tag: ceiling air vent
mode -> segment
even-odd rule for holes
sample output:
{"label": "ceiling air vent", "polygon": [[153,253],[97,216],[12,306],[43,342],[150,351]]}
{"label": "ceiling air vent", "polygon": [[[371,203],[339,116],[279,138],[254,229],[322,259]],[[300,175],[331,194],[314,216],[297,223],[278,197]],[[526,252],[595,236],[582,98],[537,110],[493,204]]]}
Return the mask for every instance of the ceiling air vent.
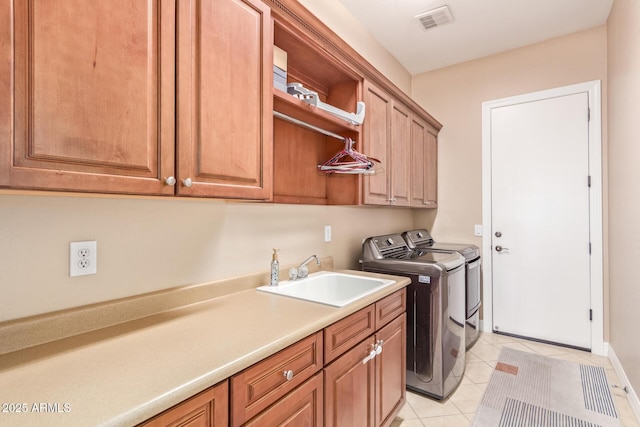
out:
{"label": "ceiling air vent", "polygon": [[425,30],[450,23],[454,21],[453,17],[447,5],[425,12],[415,16],[415,18],[419,21],[421,26]]}

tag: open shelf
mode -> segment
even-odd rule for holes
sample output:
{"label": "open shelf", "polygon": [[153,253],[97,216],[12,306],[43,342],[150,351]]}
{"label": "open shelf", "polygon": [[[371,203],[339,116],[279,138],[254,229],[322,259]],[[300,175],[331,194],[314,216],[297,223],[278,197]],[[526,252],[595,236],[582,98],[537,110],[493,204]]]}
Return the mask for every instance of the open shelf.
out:
{"label": "open shelf", "polygon": [[308,103],[278,89],[274,89],[273,94],[273,110],[279,112],[303,121],[314,126],[319,127],[334,133],[341,135],[349,136],[354,132],[359,133],[360,127],[347,122]]}
{"label": "open shelf", "polygon": [[[317,166],[330,158],[344,146],[344,142],[274,116],[274,203],[284,203],[356,205],[360,203],[361,178],[355,175],[329,174],[319,171]],[[287,83],[301,83],[303,87],[317,93],[322,102],[348,112],[356,112],[357,102],[362,100],[362,77],[328,54],[326,49],[308,38],[295,27],[288,27],[276,20],[274,24],[274,45],[287,52]],[[359,148],[361,140],[361,126],[350,123],[285,92],[274,88],[273,93],[273,110],[290,117],[335,134],[353,139]]]}

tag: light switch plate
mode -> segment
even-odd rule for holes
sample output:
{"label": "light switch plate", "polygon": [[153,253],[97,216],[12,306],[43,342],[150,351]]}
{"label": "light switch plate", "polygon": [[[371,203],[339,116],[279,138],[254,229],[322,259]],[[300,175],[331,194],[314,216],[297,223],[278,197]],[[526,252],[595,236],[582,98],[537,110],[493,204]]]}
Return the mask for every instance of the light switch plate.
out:
{"label": "light switch plate", "polygon": [[327,242],[331,242],[332,238],[332,229],[331,225],[325,225],[324,230],[324,241]]}
{"label": "light switch plate", "polygon": [[477,236],[482,236],[483,234],[483,226],[480,224],[476,224],[474,228],[474,235]]}

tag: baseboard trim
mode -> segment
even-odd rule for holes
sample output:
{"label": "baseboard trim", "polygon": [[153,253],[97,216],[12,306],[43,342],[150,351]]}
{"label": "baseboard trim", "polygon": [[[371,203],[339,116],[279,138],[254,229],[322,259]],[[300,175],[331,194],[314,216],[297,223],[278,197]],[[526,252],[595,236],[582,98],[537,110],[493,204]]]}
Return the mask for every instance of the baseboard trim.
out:
{"label": "baseboard trim", "polygon": [[627,376],[612,346],[607,343],[608,355],[613,367],[621,382],[620,387],[627,387],[628,392],[627,396],[630,406],[635,417],[640,425],[640,401]]}

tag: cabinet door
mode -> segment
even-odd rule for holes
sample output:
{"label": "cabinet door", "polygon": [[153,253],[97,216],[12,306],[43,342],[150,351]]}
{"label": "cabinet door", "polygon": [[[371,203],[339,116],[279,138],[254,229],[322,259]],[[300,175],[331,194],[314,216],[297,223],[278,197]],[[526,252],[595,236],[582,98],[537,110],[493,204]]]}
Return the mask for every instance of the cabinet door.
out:
{"label": "cabinet door", "polygon": [[434,131],[419,117],[413,116],[411,120],[411,162],[412,180],[411,203],[411,207],[428,208],[437,207],[437,137]]}
{"label": "cabinet door", "polygon": [[319,372],[318,374],[290,393],[273,405],[244,425],[246,427],[280,426],[295,427],[323,427],[323,373]]}
{"label": "cabinet door", "polygon": [[363,125],[364,153],[369,156],[380,160],[384,169],[384,173],[364,177],[363,192],[363,200],[365,204],[382,205],[389,205],[391,197],[390,191],[392,166],[390,157],[391,133],[392,101],[388,94],[365,81],[364,88],[364,97],[366,108],[366,115]]}
{"label": "cabinet door", "polygon": [[376,339],[378,343],[382,342],[382,352],[375,357],[376,379],[375,396],[376,426],[389,426],[393,421],[396,413],[405,402],[406,372],[406,314],[403,313],[376,334]]}
{"label": "cabinet door", "polygon": [[426,206],[432,208],[437,207],[437,186],[438,164],[438,151],[437,144],[438,146],[437,134],[433,131],[428,131],[426,139],[426,160],[425,183],[425,198]]}
{"label": "cabinet door", "polygon": [[163,427],[167,426],[178,427],[219,427],[228,426],[228,381],[223,382],[193,397],[146,422],[140,425],[146,427]]}
{"label": "cabinet door", "polygon": [[272,96],[273,33],[269,8],[258,0],[187,0],[178,2],[178,63],[177,111],[178,195],[252,199],[270,199],[272,195],[272,141],[273,137]]}
{"label": "cabinet door", "polygon": [[353,348],[325,368],[325,427],[340,427],[344,426],[357,427],[361,426],[368,427],[373,427],[375,421],[374,402],[375,380],[374,360],[362,361],[368,356],[374,345],[373,336]]}
{"label": "cabinet door", "polygon": [[411,119],[409,113],[401,103],[393,102],[391,126],[392,134],[390,148],[390,152],[391,164],[389,173],[391,176],[391,204],[395,206],[410,206],[410,190],[411,185],[410,181],[411,167],[410,159],[411,129]]}
{"label": "cabinet door", "polygon": [[163,178],[174,174],[175,0],[136,2],[117,0],[103,2],[78,0],[40,0],[22,1],[0,0],[0,131],[0,185],[21,188],[144,194],[174,194],[173,186],[165,185]]}

